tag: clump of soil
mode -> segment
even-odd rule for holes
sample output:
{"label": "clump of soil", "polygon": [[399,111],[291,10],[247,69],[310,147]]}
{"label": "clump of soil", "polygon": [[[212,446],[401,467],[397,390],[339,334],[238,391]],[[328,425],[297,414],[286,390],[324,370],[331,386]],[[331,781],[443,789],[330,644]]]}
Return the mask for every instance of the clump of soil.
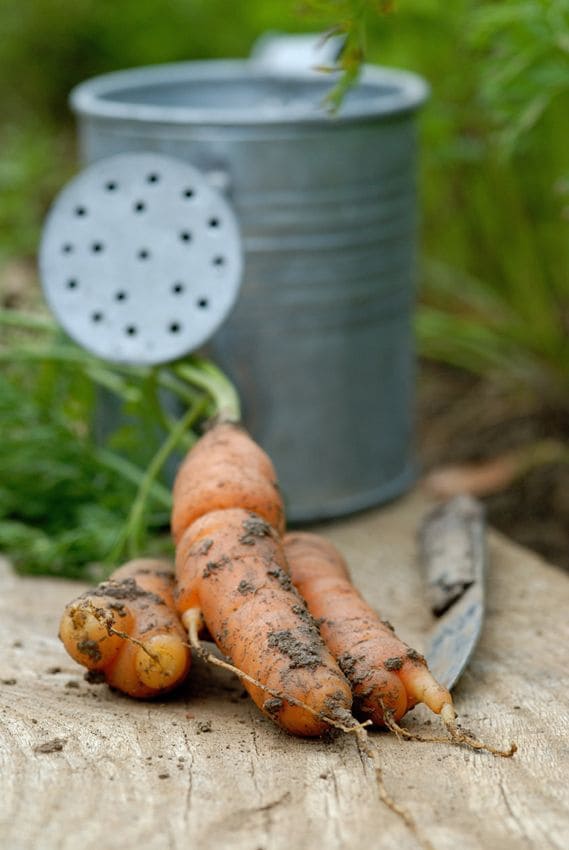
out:
{"label": "clump of soil", "polygon": [[[494,385],[459,370],[423,362],[421,367],[418,410],[419,430],[419,454],[423,472],[448,464],[482,461],[547,438],[554,439],[569,444],[569,413],[539,408],[529,399],[507,395]],[[515,541],[537,552],[550,562],[569,570],[569,463],[547,463],[533,469],[502,492],[485,498],[488,522]]]}
{"label": "clump of soil", "polygon": [[34,752],[40,754],[48,754],[62,751],[64,747],[68,740],[64,738],[54,738],[54,739],[38,745],[34,747]]}

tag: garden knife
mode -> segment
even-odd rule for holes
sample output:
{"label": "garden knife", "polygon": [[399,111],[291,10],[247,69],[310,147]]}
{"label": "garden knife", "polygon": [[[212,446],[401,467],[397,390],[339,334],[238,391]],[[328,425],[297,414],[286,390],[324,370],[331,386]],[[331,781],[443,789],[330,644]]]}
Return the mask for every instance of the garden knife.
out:
{"label": "garden knife", "polygon": [[435,678],[448,689],[452,688],[465,668],[477,644],[483,626],[485,598],[486,546],[484,508],[478,501],[469,496],[461,495],[431,511],[423,521],[419,534],[420,559],[424,570],[428,602],[437,622],[426,647],[425,656]]}

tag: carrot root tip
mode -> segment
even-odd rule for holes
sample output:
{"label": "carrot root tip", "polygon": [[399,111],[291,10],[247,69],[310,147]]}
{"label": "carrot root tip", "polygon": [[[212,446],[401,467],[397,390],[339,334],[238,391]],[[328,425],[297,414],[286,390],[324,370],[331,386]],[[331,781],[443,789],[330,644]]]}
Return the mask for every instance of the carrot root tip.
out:
{"label": "carrot root tip", "polygon": [[112,616],[89,601],[82,601],[67,607],[60,624],[59,635],[70,655],[80,663],[92,669],[102,668],[115,656],[118,650],[118,643],[112,640],[112,634],[110,627]]}
{"label": "carrot root tip", "polygon": [[184,674],[188,661],[188,651],[186,646],[177,635],[163,634],[156,634],[143,643],[137,650],[135,663],[137,674],[141,682],[151,688],[160,690],[175,684]]}
{"label": "carrot root tip", "polygon": [[440,715],[443,722],[448,729],[451,725],[456,725],[457,714],[453,704],[446,704],[442,709]]}
{"label": "carrot root tip", "polygon": [[514,741],[507,750],[502,750],[479,740],[469,732],[458,727],[456,712],[453,705],[445,705],[441,712],[441,718],[448,732],[453,743],[462,744],[476,750],[484,750],[496,756],[507,758],[512,757],[518,749],[517,745]]}
{"label": "carrot root tip", "polygon": [[199,639],[199,634],[204,625],[204,620],[202,612],[200,608],[194,607],[187,610],[181,615],[181,619],[184,626],[188,633],[190,644],[192,648],[196,650],[203,656],[204,650]]}
{"label": "carrot root tip", "polygon": [[385,724],[396,736],[399,740],[404,739],[427,743],[436,743],[464,745],[476,750],[484,750],[494,755],[504,757],[512,757],[517,750],[517,745],[513,742],[508,750],[498,749],[477,739],[473,734],[459,727],[456,720],[456,712],[452,704],[446,704],[441,711],[440,715],[451,739],[440,736],[420,735],[400,726],[389,712],[385,712]]}

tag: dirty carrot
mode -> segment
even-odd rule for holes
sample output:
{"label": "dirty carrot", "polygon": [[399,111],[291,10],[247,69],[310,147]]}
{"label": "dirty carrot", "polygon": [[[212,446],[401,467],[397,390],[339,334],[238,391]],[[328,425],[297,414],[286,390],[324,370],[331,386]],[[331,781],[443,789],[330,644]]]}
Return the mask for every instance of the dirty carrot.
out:
{"label": "dirty carrot", "polygon": [[264,519],[280,533],[284,533],[284,509],[273,465],[266,453],[252,440],[241,426],[226,421],[213,426],[196,444],[188,454],[177,474],[173,492],[172,531],[175,542],[179,541],[184,532],[193,522],[211,511],[237,507],[252,511]]}
{"label": "dirty carrot", "polygon": [[[226,668],[237,674],[261,711],[288,732],[302,736],[318,736],[333,728],[355,735],[361,756],[371,763],[380,800],[405,823],[425,850],[434,849],[419,831],[411,814],[393,800],[384,784],[378,751],[362,724],[357,723],[350,712],[352,697],[349,684],[322,641],[316,625],[290,580],[280,538],[261,517],[240,509],[211,512],[194,523],[183,536],[177,549],[178,606],[192,645],[206,661]],[[203,620],[221,652],[231,660],[231,665],[208,652],[199,644],[198,633]]]}
{"label": "dirty carrot", "polygon": [[309,610],[318,623],[322,637],[352,686],[355,710],[378,725],[385,725],[405,737],[414,737],[397,725],[406,712],[419,703],[423,703],[441,717],[453,740],[480,749],[486,749],[497,755],[511,756],[515,750],[515,746],[503,752],[478,741],[469,733],[462,732],[456,722],[456,714],[450,692],[434,679],[423,656],[399,639],[388,622],[381,619],[351,583],[346,562],[332,543],[314,534],[298,532],[286,535],[283,542],[293,584],[305,599]]}
{"label": "dirty carrot", "polygon": [[397,638],[390,624],[380,618],[351,583],[345,561],[336,548],[328,541],[313,534],[298,532],[285,536],[285,551],[293,583],[306,600],[309,609],[318,622],[323,637],[352,686],[358,711],[379,725],[384,725],[386,711],[397,721],[411,708],[419,702],[425,702],[436,714],[440,713],[444,705],[452,703],[450,693],[436,682],[428,670],[424,658]]}
{"label": "dirty carrot", "polygon": [[173,566],[163,560],[139,559],[130,562],[117,569],[108,580],[68,604],[61,619],[59,635],[71,657],[98,675],[111,686],[133,697],[146,698],[170,690],[184,679],[190,667],[191,655],[187,645],[185,631],[178,618],[173,597],[174,583]]}
{"label": "dirty carrot", "polygon": [[183,536],[177,548],[176,561],[178,609],[190,634],[203,619],[218,648],[243,675],[244,685],[260,710],[288,732],[304,736],[319,736],[331,725],[342,723],[349,714],[352,699],[349,685],[321,638],[317,628],[304,603],[291,584],[279,535],[262,517],[246,510],[236,508],[210,512],[192,524]]}

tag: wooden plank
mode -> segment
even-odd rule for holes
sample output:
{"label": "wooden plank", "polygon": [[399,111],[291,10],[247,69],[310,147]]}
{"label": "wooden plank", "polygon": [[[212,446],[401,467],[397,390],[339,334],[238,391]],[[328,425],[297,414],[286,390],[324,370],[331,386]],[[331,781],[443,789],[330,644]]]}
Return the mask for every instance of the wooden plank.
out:
{"label": "wooden plank", "polygon": [[[417,841],[396,816],[379,802],[369,766],[360,757],[352,737],[340,736],[331,741],[303,741],[287,736],[261,716],[232,677],[198,663],[182,692],[160,703],[135,702],[83,681],[82,670],[66,656],[55,633],[62,606],[84,587],[73,582],[15,577],[4,562],[0,567],[0,847],[6,850],[125,850],[180,850],[195,846],[203,850],[312,850],[317,847],[334,850],[359,846],[404,850],[418,847]],[[509,761],[445,745],[400,742],[388,733],[373,733],[382,755],[385,782],[394,798],[411,810],[421,832],[437,849],[492,850],[565,848],[569,832],[567,670],[569,583],[566,576],[522,549],[493,534],[490,547],[489,612],[479,649],[456,690],[456,703],[466,725],[496,744],[517,740],[520,752]],[[347,555],[357,582],[375,606],[418,648],[432,623],[415,563],[415,531],[429,505],[417,494],[391,507],[325,526],[323,530]],[[438,725],[422,708],[408,717],[409,728],[433,731]]]}

